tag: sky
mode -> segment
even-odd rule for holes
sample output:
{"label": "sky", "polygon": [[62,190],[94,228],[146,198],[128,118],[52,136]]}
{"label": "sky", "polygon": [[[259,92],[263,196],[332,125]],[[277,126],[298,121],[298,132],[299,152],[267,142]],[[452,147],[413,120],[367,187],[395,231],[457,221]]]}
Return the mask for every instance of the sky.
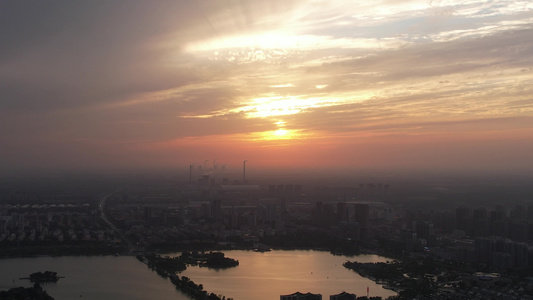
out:
{"label": "sky", "polygon": [[529,0],[441,0],[393,0],[371,1],[290,0],[62,1],[0,1],[0,172],[63,170],[97,170],[189,167],[208,163],[240,167],[245,159],[248,167],[317,170],[322,168],[364,170],[432,170],[436,171],[527,172],[533,169],[533,2]]}

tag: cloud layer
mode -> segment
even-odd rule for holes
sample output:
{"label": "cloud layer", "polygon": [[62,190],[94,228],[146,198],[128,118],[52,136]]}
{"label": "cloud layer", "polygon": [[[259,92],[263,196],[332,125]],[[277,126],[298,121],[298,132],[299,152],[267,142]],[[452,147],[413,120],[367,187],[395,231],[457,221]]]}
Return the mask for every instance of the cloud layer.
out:
{"label": "cloud layer", "polygon": [[533,83],[533,4],[529,1],[386,1],[366,3],[319,1],[194,1],[93,1],[85,3],[62,1],[32,3],[0,1],[0,136],[2,140],[1,159],[6,170],[170,167],[186,165],[212,157],[229,164],[247,159],[259,166],[323,167],[336,165],[355,168],[510,170],[525,170],[533,168]]}

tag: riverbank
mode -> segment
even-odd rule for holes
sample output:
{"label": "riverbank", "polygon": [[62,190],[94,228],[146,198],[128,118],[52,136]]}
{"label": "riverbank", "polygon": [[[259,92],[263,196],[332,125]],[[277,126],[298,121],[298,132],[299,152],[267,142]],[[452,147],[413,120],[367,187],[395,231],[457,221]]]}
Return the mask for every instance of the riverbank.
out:
{"label": "riverbank", "polygon": [[54,298],[48,295],[47,292],[43,290],[39,284],[36,284],[32,287],[27,288],[21,287],[12,288],[6,291],[0,291],[0,299],[21,299],[42,300],[54,300]]}
{"label": "riverbank", "polygon": [[342,265],[347,268],[356,272],[360,275],[382,284],[384,288],[396,291],[399,299],[484,299],[497,298],[501,295],[509,295],[508,299],[533,299],[533,282],[526,280],[521,276],[514,276],[504,277],[498,274],[497,280],[482,278],[475,274],[485,274],[480,272],[477,266],[449,261],[444,263],[427,256],[407,256],[407,257],[387,262],[373,263],[365,263],[348,261]]}
{"label": "riverbank", "polygon": [[197,284],[185,276],[176,275],[187,269],[187,265],[198,265],[213,268],[226,268],[238,266],[239,262],[233,259],[225,257],[224,253],[219,252],[203,253],[194,253],[183,252],[180,256],[174,257],[155,255],[156,254],[136,255],[137,259],[145,264],[151,269],[164,278],[169,278],[172,283],[180,290],[196,300],[221,300],[223,299],[232,300],[232,298],[226,298],[225,296],[219,295],[205,291],[202,284]]}
{"label": "riverbank", "polygon": [[124,249],[105,245],[105,244],[94,242],[96,243],[84,243],[75,245],[71,244],[53,244],[33,246],[0,244],[0,258],[13,258],[28,257],[51,256],[93,256],[112,255],[116,253],[124,253]]}

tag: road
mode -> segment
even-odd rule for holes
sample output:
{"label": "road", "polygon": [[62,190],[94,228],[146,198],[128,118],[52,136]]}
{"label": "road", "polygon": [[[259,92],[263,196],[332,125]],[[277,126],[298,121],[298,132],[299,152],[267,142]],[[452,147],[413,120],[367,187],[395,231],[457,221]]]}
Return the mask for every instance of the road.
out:
{"label": "road", "polygon": [[124,189],[125,188],[120,188],[120,189],[102,196],[99,201],[98,206],[102,220],[125,242],[128,246],[128,252],[130,253],[135,252],[136,248],[133,242],[127,238],[127,236],[110,221],[107,217],[105,210],[106,201],[112,196],[118,193]]}

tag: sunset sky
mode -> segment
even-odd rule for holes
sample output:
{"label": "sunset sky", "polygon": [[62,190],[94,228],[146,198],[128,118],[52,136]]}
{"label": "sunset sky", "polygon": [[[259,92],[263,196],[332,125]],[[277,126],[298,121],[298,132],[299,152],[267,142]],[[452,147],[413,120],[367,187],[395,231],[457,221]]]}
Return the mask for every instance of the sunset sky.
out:
{"label": "sunset sky", "polygon": [[404,1],[400,0],[366,1],[241,0],[141,1],[0,1],[0,171],[33,170],[74,170],[170,168],[204,164],[205,159],[229,166],[240,166],[245,159],[253,167],[309,169],[327,168],[501,171],[533,171],[533,2],[529,0]]}

